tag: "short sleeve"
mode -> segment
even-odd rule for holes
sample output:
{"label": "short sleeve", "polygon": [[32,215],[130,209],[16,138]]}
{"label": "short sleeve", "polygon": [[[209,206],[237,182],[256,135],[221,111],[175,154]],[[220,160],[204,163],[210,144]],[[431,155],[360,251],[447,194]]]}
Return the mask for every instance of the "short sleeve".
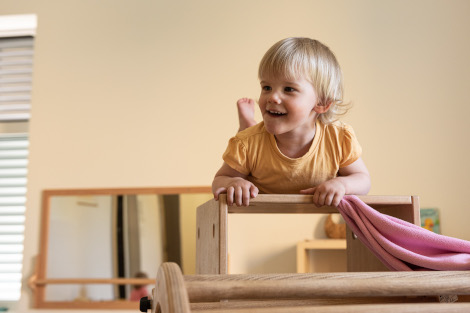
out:
{"label": "short sleeve", "polygon": [[344,130],[342,142],[342,156],[339,167],[342,168],[347,166],[353,163],[361,157],[362,153],[362,149],[359,143],[353,130],[349,125],[345,125]]}
{"label": "short sleeve", "polygon": [[236,137],[234,137],[229,140],[228,146],[226,150],[223,155],[223,160],[232,168],[240,173],[245,175],[249,175],[250,173],[249,163],[247,155],[247,151],[246,147],[240,139]]}

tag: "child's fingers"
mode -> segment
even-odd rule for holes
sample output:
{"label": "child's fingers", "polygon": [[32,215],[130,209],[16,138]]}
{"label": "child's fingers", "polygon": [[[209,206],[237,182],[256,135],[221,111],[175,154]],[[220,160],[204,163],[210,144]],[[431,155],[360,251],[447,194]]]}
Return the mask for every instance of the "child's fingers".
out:
{"label": "child's fingers", "polygon": [[234,204],[238,205],[236,206],[241,206],[242,200],[242,188],[240,186],[236,186],[235,189],[234,200]]}
{"label": "child's fingers", "polygon": [[311,187],[313,188],[303,189],[305,190],[300,190],[300,193],[303,194],[314,194],[316,189],[316,187]]}
{"label": "child's fingers", "polygon": [[332,204],[334,207],[338,207],[343,197],[342,198],[341,194],[336,194],[333,199]]}
{"label": "child's fingers", "polygon": [[259,191],[259,190],[255,185],[251,185],[250,190],[250,194],[252,198],[254,198],[258,195]]}
{"label": "child's fingers", "polygon": [[250,196],[251,195],[250,188],[251,187],[247,186],[243,188],[243,193],[242,197],[243,203],[241,203],[245,206],[249,206]]}
{"label": "child's fingers", "polygon": [[235,190],[233,186],[231,186],[227,188],[227,205],[232,206],[234,201],[234,196]]}
{"label": "child's fingers", "polygon": [[326,192],[321,192],[323,193],[319,193],[318,202],[319,205],[321,206],[325,205],[327,194]]}
{"label": "child's fingers", "polygon": [[319,198],[320,194],[317,190],[315,190],[312,197],[312,201],[315,205],[320,206],[319,202]]}
{"label": "child's fingers", "polygon": [[324,205],[332,206],[330,205],[332,205],[335,194],[331,192],[327,194],[326,193]]}
{"label": "child's fingers", "polygon": [[221,187],[217,189],[216,189],[213,194],[214,195],[214,199],[217,200],[218,200],[219,195],[222,193],[226,192],[227,189],[225,187]]}

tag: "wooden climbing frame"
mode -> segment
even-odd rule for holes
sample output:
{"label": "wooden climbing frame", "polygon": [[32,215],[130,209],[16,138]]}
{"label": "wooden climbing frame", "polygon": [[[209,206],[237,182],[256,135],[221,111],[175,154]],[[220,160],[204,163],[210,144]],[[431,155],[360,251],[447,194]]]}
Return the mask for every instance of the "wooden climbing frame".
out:
{"label": "wooden climbing frame", "polygon": [[[228,214],[235,214],[270,213],[281,214],[294,213],[305,214],[338,213],[337,208],[328,206],[318,207],[313,204],[311,195],[272,195],[262,194],[251,200],[249,207],[227,206],[226,195],[220,195],[219,201],[210,200],[197,208],[196,274],[228,274],[227,256],[228,250],[227,244],[228,240]],[[359,198],[367,204],[378,211],[420,226],[419,201],[418,196],[360,196]],[[378,271],[386,271],[387,269],[368,248],[363,245],[354,235],[351,230],[347,229],[347,261],[348,271],[353,272]]]}
{"label": "wooden climbing frame", "polygon": [[[400,312],[426,313],[439,312],[470,312],[469,296],[470,292],[470,271],[456,271],[397,272],[284,274],[232,275],[193,275],[183,276],[178,266],[174,263],[164,263],[160,268],[157,275],[157,284],[151,302],[151,313],[188,313],[192,312],[211,313],[274,313],[287,312],[291,313],[316,312],[342,313],[353,312],[395,313]],[[460,300],[454,303],[439,303],[447,297],[453,301]]]}

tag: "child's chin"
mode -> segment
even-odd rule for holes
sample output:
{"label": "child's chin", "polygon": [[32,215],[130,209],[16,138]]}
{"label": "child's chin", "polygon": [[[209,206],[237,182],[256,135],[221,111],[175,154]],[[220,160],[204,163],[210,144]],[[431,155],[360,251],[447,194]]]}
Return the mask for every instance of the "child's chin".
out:
{"label": "child's chin", "polygon": [[281,133],[280,130],[272,127],[265,127],[267,132],[270,134],[275,135],[279,135]]}

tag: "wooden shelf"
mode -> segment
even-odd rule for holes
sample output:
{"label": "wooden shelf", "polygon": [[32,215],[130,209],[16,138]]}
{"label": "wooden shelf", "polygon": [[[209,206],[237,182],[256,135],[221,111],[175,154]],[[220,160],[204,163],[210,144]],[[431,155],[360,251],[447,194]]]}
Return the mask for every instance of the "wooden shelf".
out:
{"label": "wooden shelf", "polygon": [[308,255],[308,250],[346,250],[347,245],[346,243],[346,239],[318,239],[316,240],[308,240],[302,241],[297,243],[297,273],[304,273],[308,272],[307,270],[309,262]]}

